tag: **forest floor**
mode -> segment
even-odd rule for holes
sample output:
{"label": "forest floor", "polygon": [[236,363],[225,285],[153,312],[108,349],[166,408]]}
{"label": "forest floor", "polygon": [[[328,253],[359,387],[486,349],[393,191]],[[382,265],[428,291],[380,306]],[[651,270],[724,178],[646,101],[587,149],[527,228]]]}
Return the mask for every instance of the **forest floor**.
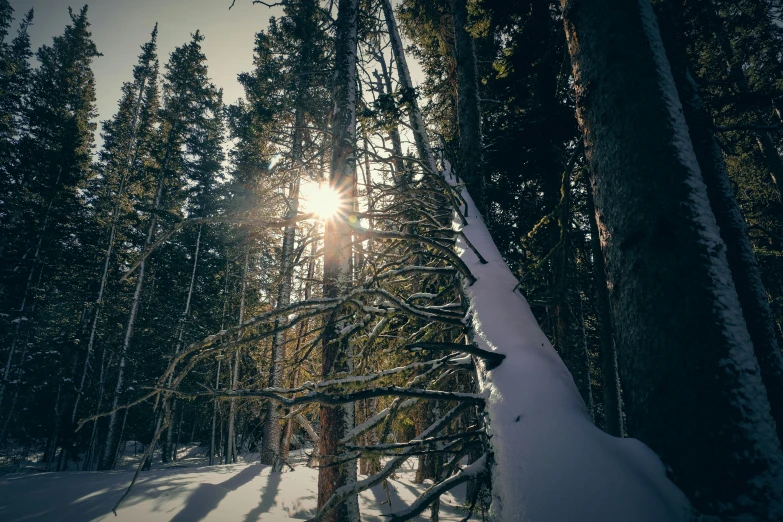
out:
{"label": "forest floor", "polygon": [[[204,457],[194,448],[184,448],[177,461],[141,474],[133,490],[120,507],[116,519],[110,511],[128,485],[133,475],[133,463],[138,461],[131,450],[117,470],[97,472],[19,473],[0,476],[0,519],[4,522],[84,522],[91,521],[198,522],[202,521],[271,522],[308,519],[315,514],[317,493],[317,470],[306,467],[306,455],[300,451],[292,459],[293,471],[287,468],[282,473],[270,473],[270,467],[258,463],[256,454],[243,455],[238,464],[207,466]],[[360,494],[359,501],[363,521],[373,522],[387,520],[383,515],[400,510],[411,504],[430,484],[413,484],[416,460],[411,458],[388,482],[388,491],[380,485]],[[464,483],[443,496],[440,513],[442,521],[455,521],[462,519],[459,508],[464,499],[465,487]],[[413,520],[429,520],[429,509],[422,516]]]}

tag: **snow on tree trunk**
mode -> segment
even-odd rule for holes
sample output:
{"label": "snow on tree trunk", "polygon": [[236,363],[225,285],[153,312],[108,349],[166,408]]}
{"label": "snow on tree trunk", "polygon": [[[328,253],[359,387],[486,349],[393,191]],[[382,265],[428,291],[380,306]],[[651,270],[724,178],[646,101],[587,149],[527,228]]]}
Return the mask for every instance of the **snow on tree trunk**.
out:
{"label": "snow on tree trunk", "polygon": [[[331,298],[343,295],[349,290],[353,274],[352,251],[356,177],[356,73],[358,0],[339,0],[335,44],[335,70],[333,92],[333,112],[331,116],[332,152],[330,178],[330,186],[342,197],[341,207],[334,217],[325,223],[324,244],[324,281],[323,296]],[[354,427],[354,403],[341,406],[320,408],[321,433],[319,454],[324,458],[339,455],[339,440]],[[327,319],[323,340],[322,375],[325,380],[334,373],[352,370],[352,347],[350,341],[338,334],[342,326],[334,320],[338,312]],[[355,459],[339,465],[329,465],[329,461],[322,461],[318,481],[318,510],[322,508],[338,488],[355,483],[357,474]],[[358,498],[354,495],[325,517],[330,522],[359,522]]]}
{"label": "snow on tree trunk", "polygon": [[664,466],[651,450],[636,440],[615,438],[598,429],[587,412],[572,377],[538,325],[524,297],[513,291],[518,282],[505,263],[467,191],[461,193],[467,202],[466,227],[456,218],[452,227],[462,231],[487,262],[483,265],[461,235],[457,243],[457,252],[478,280],[472,285],[464,284],[463,292],[468,301],[472,339],[481,349],[505,354],[503,363],[487,372],[481,362],[478,374],[479,390],[486,395],[487,427],[492,458],[492,500],[490,518],[494,521],[527,520],[642,521],[687,520],[691,511],[687,498],[667,479]]}
{"label": "snow on tree trunk", "polygon": [[727,247],[726,254],[748,329],[760,367],[762,377],[768,396],[779,439],[783,441],[783,360],[775,331],[775,324],[759,269],[748,234],[747,225],[737,202],[726,168],[722,152],[713,132],[713,123],[702,101],[696,84],[689,72],[679,39],[680,31],[677,20],[665,11],[666,4],[661,4],[661,20],[662,32],[687,122],[695,153],[703,175],[711,205],[723,240]]}
{"label": "snow on tree trunk", "polygon": [[632,3],[615,0],[563,0],[563,15],[572,62],[579,120],[593,179],[594,198],[606,261],[629,434],[648,444],[672,470],[673,479],[694,502],[697,509],[721,516],[755,516],[766,520],[781,517],[780,496],[783,457],[758,366],[725,253],[726,249],[717,227],[649,0]]}

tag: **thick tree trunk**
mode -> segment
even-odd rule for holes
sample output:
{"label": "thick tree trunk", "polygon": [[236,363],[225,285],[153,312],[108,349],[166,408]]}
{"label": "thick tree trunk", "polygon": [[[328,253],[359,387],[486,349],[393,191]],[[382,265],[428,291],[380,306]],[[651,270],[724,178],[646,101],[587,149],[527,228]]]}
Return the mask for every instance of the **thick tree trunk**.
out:
{"label": "thick tree trunk", "polygon": [[466,183],[476,203],[483,212],[485,203],[485,182],[482,170],[483,143],[482,134],[478,76],[474,40],[467,30],[468,16],[466,0],[451,0],[451,4],[455,41],[455,55],[458,91],[457,110],[459,133],[459,168],[457,172]]}
{"label": "thick tree trunk", "polygon": [[[721,516],[754,516],[765,519],[781,518],[780,496],[783,457],[758,367],[717,226],[709,202],[649,0],[628,3],[616,0],[562,0],[564,20],[573,67],[579,120],[593,177],[593,190],[609,280],[629,433],[647,443],[672,468],[672,477],[700,510]],[[644,125],[639,124],[638,115],[644,115]]]}
{"label": "thick tree trunk", "polygon": [[615,347],[610,304],[609,291],[607,286],[606,271],[593,199],[591,184],[589,174],[585,178],[586,186],[587,210],[590,227],[596,307],[596,318],[599,339],[602,376],[603,404],[606,432],[617,437],[624,437],[620,383],[617,364],[617,352]]}
{"label": "thick tree trunk", "polygon": [[715,215],[721,236],[727,247],[726,254],[751,339],[769,400],[779,439],[783,441],[783,360],[775,330],[775,324],[759,269],[748,234],[747,226],[734,194],[720,147],[714,135],[711,118],[699,95],[698,87],[688,71],[687,60],[682,51],[682,43],[679,39],[680,32],[674,14],[666,11],[662,5],[661,18],[662,32],[667,51],[671,59],[673,72],[696,156],[706,185],[711,207]]}
{"label": "thick tree trunk", "polygon": [[[127,354],[132,340],[135,323],[138,315],[139,307],[144,284],[146,260],[142,260],[139,266],[136,285],[127,324],[123,343],[119,358],[117,378],[112,405],[112,412],[109,416],[106,440],[104,450],[102,469],[111,469],[114,459],[114,453],[116,442],[116,434],[117,414],[116,410],[123,392],[124,380],[124,373],[126,364]],[[161,204],[164,186],[164,180],[162,176],[159,181],[152,214],[145,241],[143,252],[147,249],[152,242],[157,226],[157,213]]]}
{"label": "thick tree trunk", "polygon": [[[334,91],[333,95],[334,111],[331,118],[332,152],[330,172],[330,186],[342,197],[341,206],[337,214],[325,223],[324,248],[324,297],[335,297],[345,294],[351,286],[353,277],[352,254],[353,227],[349,218],[353,216],[355,203],[354,199],[356,182],[356,77],[358,0],[339,0],[336,26]],[[354,404],[320,408],[321,435],[320,444],[321,465],[318,482],[318,509],[320,510],[339,487],[354,483],[356,479],[356,460],[337,465],[329,465],[340,452],[339,441],[354,425]],[[351,343],[346,339],[341,339],[339,333],[341,325],[337,324],[335,314],[328,319],[323,338],[322,376],[325,380],[335,373],[352,370]],[[355,495],[324,517],[329,522],[359,522],[358,500]]]}

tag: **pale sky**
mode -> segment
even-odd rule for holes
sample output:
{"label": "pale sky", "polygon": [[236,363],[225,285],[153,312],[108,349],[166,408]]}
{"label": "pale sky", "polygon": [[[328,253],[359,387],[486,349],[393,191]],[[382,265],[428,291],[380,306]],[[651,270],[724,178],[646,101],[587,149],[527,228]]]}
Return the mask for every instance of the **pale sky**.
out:
{"label": "pale sky", "polygon": [[[269,17],[282,15],[281,7],[269,8],[262,5],[253,5],[251,0],[238,0],[230,11],[231,0],[94,0],[90,1],[62,0],[11,0],[16,24],[31,7],[35,9],[34,25],[30,29],[31,41],[33,52],[43,44],[50,44],[53,36],[61,34],[69,20],[67,11],[69,4],[76,12],[87,2],[93,40],[103,56],[95,59],[93,65],[96,81],[99,122],[109,118],[116,112],[122,83],[130,80],[142,44],[148,40],[155,23],[159,23],[158,52],[162,72],[169,55],[174,48],[188,41],[192,33],[199,29],[205,37],[202,47],[207,59],[210,77],[215,84],[224,90],[224,103],[232,103],[244,94],[236,79],[237,74],[251,70],[254,39],[257,32],[267,27]],[[416,77],[419,69],[410,56],[412,72]]]}
{"label": "pale sky", "polygon": [[[191,34],[199,28],[206,38],[202,46],[207,57],[210,76],[217,86],[224,88],[224,102],[231,103],[242,95],[242,90],[236,79],[238,73],[251,70],[254,34],[266,27],[269,17],[281,13],[280,8],[270,9],[260,5],[252,5],[251,0],[237,0],[236,5],[229,11],[231,0],[93,0],[88,3],[88,16],[94,41],[98,49],[105,56],[94,59],[93,68],[96,80],[99,120],[109,119],[116,110],[123,82],[130,80],[142,44],[148,40],[155,23],[159,22],[158,52],[161,63],[161,70],[174,48],[188,41]],[[41,44],[50,44],[53,36],[61,34],[69,20],[67,9],[69,5],[77,12],[85,3],[72,0],[10,0],[17,22],[32,6],[35,10],[34,24],[30,30],[32,47],[35,52]]]}

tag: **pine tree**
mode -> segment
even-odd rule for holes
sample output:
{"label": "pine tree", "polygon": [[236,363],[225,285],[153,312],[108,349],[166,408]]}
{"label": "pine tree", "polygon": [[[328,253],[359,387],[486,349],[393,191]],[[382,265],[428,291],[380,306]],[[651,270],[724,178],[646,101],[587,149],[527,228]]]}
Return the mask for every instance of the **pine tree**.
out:
{"label": "pine tree", "polygon": [[[98,225],[106,231],[101,237],[99,270],[95,275],[97,283],[92,286],[96,298],[88,300],[86,316],[90,326],[85,330],[86,349],[74,400],[70,413],[69,425],[73,425],[78,418],[80,401],[86,392],[86,383],[93,364],[94,351],[99,335],[99,326],[110,278],[115,266],[113,255],[118,237],[118,230],[127,225],[131,204],[131,195],[138,189],[152,160],[150,155],[157,109],[159,104],[157,82],[158,68],[156,52],[157,25],[152,32],[151,40],[143,46],[138,62],[133,71],[133,81],[124,83],[122,87],[123,95],[118,104],[118,112],[112,120],[107,120],[103,125],[104,146],[100,154],[100,176],[96,178],[91,189],[97,200]],[[96,409],[100,409],[103,398],[102,390],[98,395]]]}
{"label": "pine tree", "polygon": [[33,19],[32,8],[22,19],[16,37],[9,43],[8,35],[12,20],[13,10],[8,1],[4,0],[0,5],[0,193],[2,200],[2,211],[0,211],[0,230],[4,231],[0,240],[0,259],[4,259],[13,239],[11,232],[14,228],[14,221],[20,209],[14,206],[24,197],[20,185],[20,180],[16,179],[19,156],[18,144],[24,129],[24,106],[29,86],[31,71],[29,60],[32,56],[28,31]]}
{"label": "pine tree", "polygon": [[[91,152],[95,127],[91,121],[95,114],[95,82],[91,67],[92,60],[100,55],[90,37],[87,8],[83,7],[77,15],[69,10],[71,21],[62,35],[54,38],[51,46],[42,46],[36,54],[40,67],[32,72],[22,118],[25,131],[18,144],[18,172],[14,180],[18,187],[9,231],[17,238],[16,246],[5,253],[3,265],[10,269],[4,274],[4,283],[9,289],[6,302],[13,307],[12,324],[5,339],[8,347],[5,368],[6,377],[19,350],[38,361],[35,370],[49,379],[35,378],[29,393],[45,403],[54,402],[56,415],[44,424],[49,440],[45,454],[48,467],[53,461],[60,432],[60,418],[72,392],[70,385],[74,377],[79,328],[78,302],[84,291],[81,281],[85,268],[85,247],[89,242],[84,235],[87,212],[83,197],[91,170]],[[27,35],[21,32],[18,42],[21,56],[26,56]],[[24,357],[20,357],[15,372],[21,376]],[[5,380],[0,388],[0,402],[6,389]]]}
{"label": "pine tree", "polygon": [[[164,76],[162,108],[158,116],[160,123],[154,149],[154,164],[148,171],[151,183],[149,187],[154,189],[148,202],[148,215],[141,252],[146,252],[152,244],[162,223],[161,216],[170,213],[176,216],[180,214],[185,195],[182,190],[187,181],[186,172],[190,160],[188,146],[200,145],[198,131],[207,132],[210,127],[209,121],[214,117],[213,110],[219,111],[219,97],[217,89],[210,83],[207,73],[206,58],[202,52],[200,43],[204,38],[197,30],[189,43],[177,48],[172,54]],[[122,346],[119,352],[116,380],[111,409],[115,410],[120,404],[127,386],[125,373],[145,285],[148,263],[146,258],[142,258],[139,264],[133,296],[128,314]],[[107,468],[113,467],[119,439],[118,415],[114,412],[109,418],[102,467]],[[220,163],[219,158],[208,158],[212,166]]]}

